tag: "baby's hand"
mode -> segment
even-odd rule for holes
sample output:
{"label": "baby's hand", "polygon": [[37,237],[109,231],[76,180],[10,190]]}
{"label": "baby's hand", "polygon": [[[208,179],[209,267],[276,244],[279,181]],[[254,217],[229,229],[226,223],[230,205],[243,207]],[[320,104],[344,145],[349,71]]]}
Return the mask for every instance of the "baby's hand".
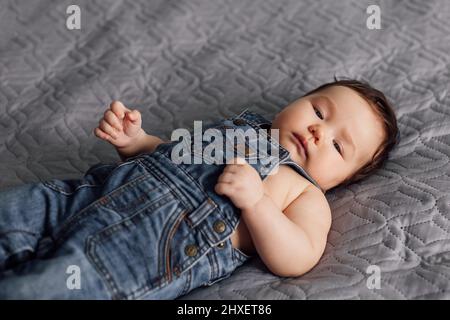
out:
{"label": "baby's hand", "polygon": [[122,148],[131,145],[139,135],[142,130],[141,126],[142,122],[141,115],[137,109],[131,110],[126,107],[119,101],[113,101],[111,104],[109,109],[104,113],[104,117],[100,120],[99,125],[94,131],[94,134],[98,137],[109,142],[116,147]]}
{"label": "baby's hand", "polygon": [[244,210],[253,208],[264,196],[264,188],[262,180],[257,171],[242,158],[233,158],[232,163],[227,164],[219,178],[215,188],[216,193],[228,196],[236,207]]}

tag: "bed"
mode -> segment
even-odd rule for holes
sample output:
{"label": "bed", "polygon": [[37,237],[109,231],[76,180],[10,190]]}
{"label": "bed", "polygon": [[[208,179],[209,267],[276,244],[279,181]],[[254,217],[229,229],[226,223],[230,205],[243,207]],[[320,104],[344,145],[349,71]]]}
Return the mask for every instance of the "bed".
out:
{"label": "bed", "polygon": [[210,121],[235,115],[247,107],[270,118],[295,98],[335,77],[349,77],[367,81],[384,92],[395,105],[401,136],[400,144],[392,153],[386,166],[365,180],[326,194],[333,212],[333,220],[325,253],[315,268],[299,278],[280,278],[270,273],[257,258],[236,270],[232,276],[209,287],[198,288],[179,299],[450,299],[450,95],[450,3],[446,1],[375,1],[380,7],[381,29],[369,29],[367,8],[374,1],[283,1],[277,0],[263,1],[235,0],[219,1],[117,0],[75,1],[80,9],[80,29],[67,29],[69,1],[31,0],[1,0],[0,19],[0,189],[53,178],[67,179],[78,178],[94,163],[120,161],[113,147],[95,137],[93,131],[111,101],[117,99],[142,112],[144,130],[168,140],[174,128],[192,128],[194,120]]}

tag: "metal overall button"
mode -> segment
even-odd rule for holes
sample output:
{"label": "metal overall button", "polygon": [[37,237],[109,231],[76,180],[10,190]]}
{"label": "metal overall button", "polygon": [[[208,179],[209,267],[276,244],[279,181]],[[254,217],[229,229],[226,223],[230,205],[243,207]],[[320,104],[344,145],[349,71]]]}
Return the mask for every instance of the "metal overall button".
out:
{"label": "metal overall button", "polygon": [[233,120],[233,124],[237,125],[238,126],[242,126],[246,125],[246,121],[242,119],[238,118]]}
{"label": "metal overall button", "polygon": [[221,220],[217,220],[213,225],[213,228],[215,232],[219,233],[223,233],[225,231],[226,227],[225,223]]}
{"label": "metal overall button", "polygon": [[192,257],[196,255],[198,251],[198,249],[196,245],[187,245],[185,248],[185,254],[188,256]]}
{"label": "metal overall button", "polygon": [[224,248],[225,244],[224,242],[219,242],[221,243],[217,244],[217,247],[220,249]]}

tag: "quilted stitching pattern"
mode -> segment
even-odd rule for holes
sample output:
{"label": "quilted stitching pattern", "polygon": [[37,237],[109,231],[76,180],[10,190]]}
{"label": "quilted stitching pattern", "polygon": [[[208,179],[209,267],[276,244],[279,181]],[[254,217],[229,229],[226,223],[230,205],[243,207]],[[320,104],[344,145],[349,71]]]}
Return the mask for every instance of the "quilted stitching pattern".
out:
{"label": "quilted stitching pattern", "polygon": [[[280,279],[268,273],[260,261],[256,260],[237,270],[233,276],[208,288],[200,288],[182,298],[273,299],[388,299],[450,298],[450,178],[450,108],[449,86],[450,73],[450,4],[446,1],[348,1],[214,1],[119,1],[77,1],[82,13],[81,30],[70,31],[65,28],[66,8],[70,2],[4,0],[0,14],[0,188],[46,179],[80,177],[93,163],[119,161],[112,147],[96,138],[92,132],[111,100],[119,99],[143,112],[144,130],[168,139],[173,128],[192,127],[193,119],[213,120],[238,113],[243,105],[254,103],[257,111],[270,118],[287,103],[309,90],[332,79],[333,75],[355,77],[367,80],[385,92],[396,106],[402,139],[387,166],[363,182],[327,194],[332,207],[334,218],[325,253],[319,264],[309,273],[299,278]],[[369,4],[380,4],[382,16],[382,30],[368,30],[365,26],[367,16],[366,9]],[[381,268],[381,289],[369,290],[366,285],[368,266],[374,264]]]}

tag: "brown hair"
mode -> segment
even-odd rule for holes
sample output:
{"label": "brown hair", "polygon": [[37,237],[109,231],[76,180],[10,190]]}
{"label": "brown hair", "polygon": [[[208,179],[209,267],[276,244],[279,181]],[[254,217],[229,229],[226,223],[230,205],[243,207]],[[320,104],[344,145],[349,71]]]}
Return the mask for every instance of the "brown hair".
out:
{"label": "brown hair", "polygon": [[324,84],[303,95],[303,97],[317,92],[331,86],[343,86],[354,90],[372,106],[374,110],[383,122],[386,135],[384,140],[376,151],[372,159],[360,168],[352,175],[343,181],[339,186],[347,186],[364,178],[370,175],[377,169],[382,167],[387,160],[390,152],[399,142],[400,138],[395,112],[391,104],[382,92],[370,86],[367,82],[351,79],[347,79],[339,80],[334,77],[334,82]]}

